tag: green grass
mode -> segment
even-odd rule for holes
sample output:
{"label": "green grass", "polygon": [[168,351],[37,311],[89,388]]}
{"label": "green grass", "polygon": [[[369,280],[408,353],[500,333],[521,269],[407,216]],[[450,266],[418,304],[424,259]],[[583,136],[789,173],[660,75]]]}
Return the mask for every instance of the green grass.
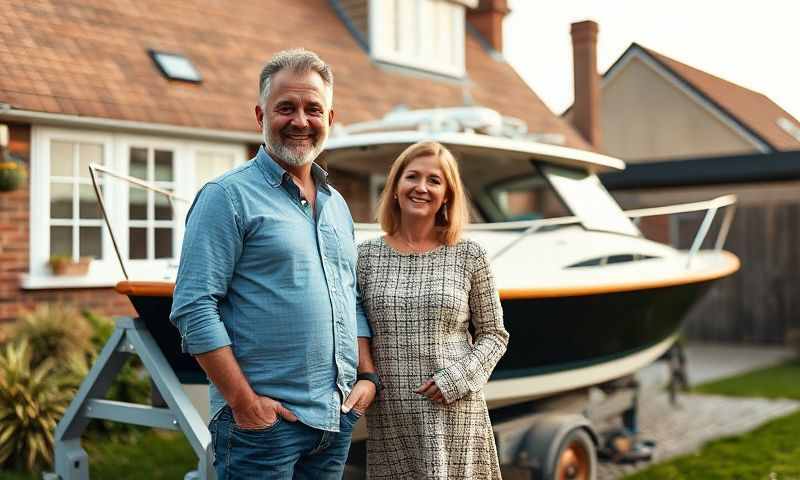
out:
{"label": "green grass", "polygon": [[[697,453],[675,458],[667,462],[655,465],[626,478],[626,480],[738,480],[753,479],[776,480],[800,480],[800,411],[787,416],[773,420],[751,432],[710,442]],[[696,393],[748,397],[787,398],[800,400],[800,359],[783,364],[701,385],[692,390]]]}
{"label": "green grass", "polygon": [[[153,430],[134,434],[128,440],[112,440],[101,438],[83,439],[82,444],[89,454],[90,476],[93,480],[153,480],[182,479],[185,473],[196,468],[197,459],[188,443],[180,433]],[[0,480],[40,480],[42,475],[0,471]]]}
{"label": "green grass", "polygon": [[800,400],[800,358],[777,366],[761,369],[748,373],[700,385],[693,389],[694,393],[750,397],[777,398],[788,398]]}
{"label": "green grass", "polygon": [[747,479],[780,480],[793,480],[800,479],[800,443],[797,438],[800,433],[800,412],[771,421],[751,432],[741,435],[710,442],[697,453],[679,457],[665,463],[655,465],[626,478],[626,480],[743,480]]}

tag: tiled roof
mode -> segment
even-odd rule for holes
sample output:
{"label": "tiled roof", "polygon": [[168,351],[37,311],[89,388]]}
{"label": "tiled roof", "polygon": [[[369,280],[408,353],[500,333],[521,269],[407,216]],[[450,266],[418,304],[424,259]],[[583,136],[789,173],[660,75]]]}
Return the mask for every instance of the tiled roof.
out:
{"label": "tiled roof", "polygon": [[[491,56],[471,33],[467,38],[466,53],[468,79],[464,82],[378,66],[372,62],[325,0],[288,1],[284,0],[237,1],[211,0],[142,0],[134,2],[102,0],[0,0],[0,101],[16,109],[223,130],[256,132],[253,110],[257,95],[257,80],[261,65],[277,50],[300,46],[313,50],[332,65],[336,76],[335,95],[336,120],[345,123],[376,119],[400,104],[412,108],[464,105],[465,99],[526,121],[531,132],[564,134],[567,145],[585,149],[590,147],[566,121],[552,114],[509,65]],[[150,49],[183,54],[193,62],[204,79],[200,85],[164,79],[146,52]]]}
{"label": "tiled roof", "polygon": [[716,106],[775,150],[800,150],[800,140],[793,136],[778,124],[779,119],[784,118],[800,129],[800,122],[763,94],[745,88],[680,62],[647,48],[634,44],[692,87]]}

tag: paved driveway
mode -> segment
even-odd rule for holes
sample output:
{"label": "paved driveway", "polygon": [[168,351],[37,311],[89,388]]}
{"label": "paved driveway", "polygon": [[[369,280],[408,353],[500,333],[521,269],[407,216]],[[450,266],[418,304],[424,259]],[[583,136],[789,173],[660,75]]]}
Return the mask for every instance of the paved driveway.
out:
{"label": "paved driveway", "polygon": [[[669,404],[668,396],[661,388],[666,382],[668,373],[664,363],[656,363],[639,373],[639,378],[643,385],[639,416],[641,438],[657,440],[654,463],[697,450],[705,443],[711,440],[749,431],[774,418],[789,414],[800,409],[800,402],[791,400],[771,400],[756,398],[740,398],[705,395],[680,395],[678,407]],[[686,347],[689,382],[694,385],[750,371],[782,362],[793,357],[793,352],[784,348],[697,344]],[[624,465],[601,463],[598,480],[616,479],[644,468],[650,464]]]}

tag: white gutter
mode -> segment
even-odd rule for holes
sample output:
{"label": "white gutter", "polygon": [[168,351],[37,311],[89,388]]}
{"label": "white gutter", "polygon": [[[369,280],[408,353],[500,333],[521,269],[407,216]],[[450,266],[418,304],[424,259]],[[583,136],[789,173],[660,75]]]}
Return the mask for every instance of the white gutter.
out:
{"label": "white gutter", "polygon": [[0,103],[0,120],[24,122],[40,125],[60,126],[93,129],[108,131],[120,131],[153,134],[174,137],[192,138],[197,139],[259,144],[263,142],[261,133],[177,126],[166,124],[112,119],[97,117],[80,116],[15,109],[8,104]]}

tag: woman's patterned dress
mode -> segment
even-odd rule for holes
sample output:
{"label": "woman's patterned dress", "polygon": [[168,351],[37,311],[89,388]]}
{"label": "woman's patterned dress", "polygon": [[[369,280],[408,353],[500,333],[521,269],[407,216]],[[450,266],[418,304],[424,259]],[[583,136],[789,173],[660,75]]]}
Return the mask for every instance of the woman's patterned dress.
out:
{"label": "woman's patterned dress", "polygon": [[[388,245],[382,237],[364,242],[359,246],[358,277],[364,308],[373,330],[372,348],[375,364],[385,388],[367,414],[368,430],[368,475],[371,480],[454,479],[500,479],[500,474],[493,434],[482,390],[496,364],[505,351],[509,335],[504,328],[500,302],[485,250],[473,241],[463,240],[452,246],[442,246],[427,253],[400,253]],[[447,405],[435,402],[413,392],[431,376],[445,396]],[[468,329],[471,323],[474,329],[474,340]]]}

